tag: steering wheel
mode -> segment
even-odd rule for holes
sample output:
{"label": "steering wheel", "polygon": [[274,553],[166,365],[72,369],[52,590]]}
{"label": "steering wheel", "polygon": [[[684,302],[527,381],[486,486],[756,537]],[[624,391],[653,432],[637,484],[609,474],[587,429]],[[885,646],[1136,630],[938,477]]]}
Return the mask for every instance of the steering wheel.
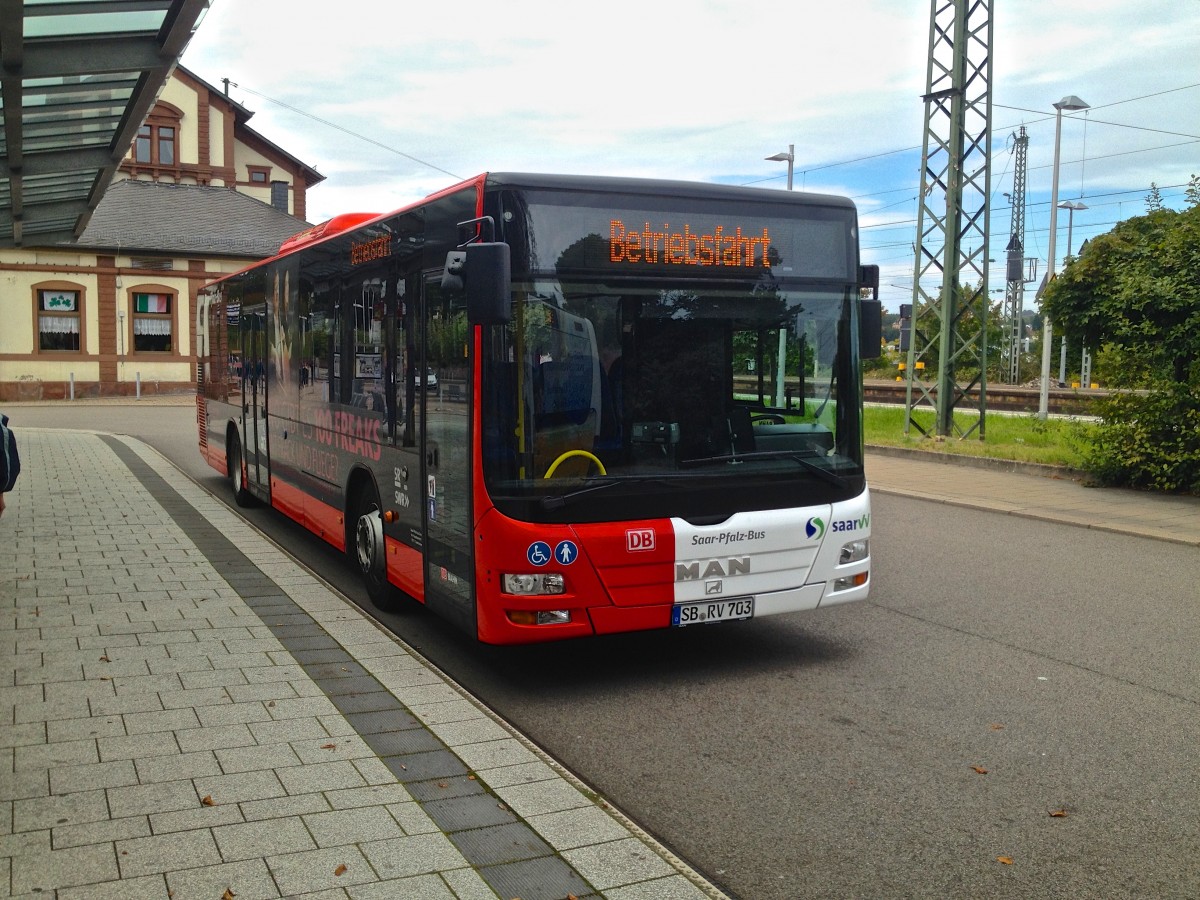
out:
{"label": "steering wheel", "polygon": [[785,424],[785,420],[783,416],[776,414],[762,414],[751,417],[752,424],[767,423],[780,425]]}
{"label": "steering wheel", "polygon": [[567,451],[559,455],[546,472],[543,479],[550,479],[554,474],[560,464],[569,459],[575,457],[583,457],[594,463],[598,469],[601,476],[607,474],[603,464],[595,455],[590,452],[585,450],[576,449]]}

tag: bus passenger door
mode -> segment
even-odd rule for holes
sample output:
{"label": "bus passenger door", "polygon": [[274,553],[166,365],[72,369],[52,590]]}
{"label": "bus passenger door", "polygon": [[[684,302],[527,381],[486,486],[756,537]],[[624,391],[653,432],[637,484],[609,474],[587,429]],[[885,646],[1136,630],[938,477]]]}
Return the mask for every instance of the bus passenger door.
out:
{"label": "bus passenger door", "polygon": [[471,379],[468,350],[470,335],[463,298],[443,296],[439,273],[424,278],[420,307],[422,352],[415,353],[413,381],[421,423],[421,463],[425,488],[424,503],[426,604],[473,634],[477,634],[475,607],[470,492],[471,451],[469,402]]}
{"label": "bus passenger door", "polygon": [[247,486],[255,495],[266,498],[269,480],[267,440],[267,399],[269,366],[267,358],[265,306],[257,306],[242,310],[242,381],[243,389],[242,420],[242,438],[245,444],[245,454],[247,469]]}

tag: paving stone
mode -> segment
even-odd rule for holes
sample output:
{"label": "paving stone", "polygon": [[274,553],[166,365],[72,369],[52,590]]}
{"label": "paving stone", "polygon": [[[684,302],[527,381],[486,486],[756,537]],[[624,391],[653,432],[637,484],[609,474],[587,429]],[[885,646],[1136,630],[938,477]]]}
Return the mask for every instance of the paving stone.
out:
{"label": "paving stone", "polygon": [[168,872],[166,878],[171,900],[219,900],[227,890],[239,900],[271,900],[280,896],[278,889],[264,861],[259,858],[240,862],[212,865]]}
{"label": "paving stone", "polygon": [[132,762],[128,760],[119,760],[110,762],[73,766],[61,767],[49,770],[50,791],[55,794],[66,794],[95,789],[133,785],[137,783],[137,777]]}
{"label": "paving stone", "polygon": [[213,834],[224,861],[231,861],[272,856],[314,849],[317,845],[302,820],[297,818],[288,818],[213,827]]}
{"label": "paving stone", "polygon": [[108,819],[107,811],[102,819],[81,824],[61,825],[55,824],[52,830],[52,842],[55,849],[60,849],[95,844],[110,844],[118,840],[151,835],[151,825],[146,816],[136,816]]}
{"label": "paving stone", "polygon": [[[534,833],[524,822],[514,822],[497,825],[456,831],[449,835],[450,840],[459,848],[465,858],[475,866],[486,866],[553,855],[551,848]],[[437,813],[431,810],[430,815],[437,820]]]}
{"label": "paving stone", "polygon": [[288,793],[281,783],[274,770],[266,770],[224,775],[207,778],[197,778],[194,782],[197,793],[201,797],[209,795],[218,803],[240,803],[283,796]]}
{"label": "paving stone", "polygon": [[219,748],[214,751],[223,771],[228,774],[257,770],[281,768],[301,765],[301,760],[289,744],[272,744],[244,747],[233,749]]}
{"label": "paving stone", "polygon": [[357,847],[347,846],[338,848],[322,849],[292,854],[268,857],[266,863],[282,894],[286,896],[332,888],[347,888],[352,885],[377,881],[377,874]]}
{"label": "paving stone", "polygon": [[112,845],[106,843],[101,845],[89,845],[29,854],[18,854],[13,857],[11,865],[11,886],[15,895],[50,892],[51,897],[55,889],[104,881],[112,881],[118,877],[118,868]]}
{"label": "paving stone", "polygon": [[218,804],[210,806],[199,804],[178,810],[151,814],[148,818],[153,835],[175,832],[208,829],[243,822],[245,818],[238,804]]}
{"label": "paving stone", "polygon": [[118,817],[137,815],[148,815],[158,812],[193,808],[199,805],[199,796],[191,780],[177,780],[143,785],[141,784],[109,789],[107,793],[108,804],[113,816]]}
{"label": "paving stone", "polygon": [[275,773],[289,794],[307,793],[322,790],[334,790],[361,786],[367,782],[350,761],[331,761],[333,762],[309,764],[301,767],[278,769]]}
{"label": "paving stone", "polygon": [[207,830],[163,834],[115,842],[122,878],[157,873],[167,873],[177,870],[218,864],[222,861],[211,833]]}
{"label": "paving stone", "polygon": [[150,758],[141,758],[134,760],[139,782],[144,784],[188,778],[192,779],[222,774],[214,753],[210,751],[198,751],[167,756]]}
{"label": "paving stone", "polygon": [[438,833],[414,835],[401,838],[371,842],[361,845],[361,849],[383,879],[405,877],[443,870],[462,868],[467,864],[461,854],[445,835]]}
{"label": "paving stone", "polygon": [[19,832],[46,829],[60,823],[89,823],[105,820],[110,816],[104,790],[94,790],[67,794],[12,801],[11,810],[13,817],[11,831]]}
{"label": "paving stone", "polygon": [[162,875],[149,875],[144,877],[122,879],[118,882],[109,881],[77,887],[60,889],[57,893],[58,900],[114,900],[118,897],[122,900],[162,900],[168,890]]}
{"label": "paving stone", "polygon": [[385,806],[370,806],[306,815],[302,819],[318,845],[324,847],[364,843],[374,840],[406,836],[404,831]]}
{"label": "paving stone", "polygon": [[243,802],[239,805],[243,818],[247,821],[254,821],[325,812],[329,811],[331,807],[325,795],[320,793],[312,793],[293,796],[286,796],[264,800]]}

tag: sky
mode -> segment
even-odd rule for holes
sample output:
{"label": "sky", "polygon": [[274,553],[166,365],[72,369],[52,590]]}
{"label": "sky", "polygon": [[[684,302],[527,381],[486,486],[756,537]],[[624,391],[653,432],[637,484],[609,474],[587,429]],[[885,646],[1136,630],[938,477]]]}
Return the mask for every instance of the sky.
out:
{"label": "sky", "polygon": [[[794,146],[793,189],[849,196],[860,210],[862,262],[880,265],[884,308],[912,301],[931,17],[930,3],[913,0],[840,0],[836,3],[651,0],[585,6],[560,0],[460,0],[456,3],[344,0],[319,7],[290,0],[214,0],[181,59],[184,66],[214,86],[231,79],[230,96],[254,113],[249,126],[326,177],[308,194],[308,220],[318,222],[345,211],[387,212],[483,171],[512,171],[640,176],[787,189],[787,164],[764,159]],[[995,300],[1004,297],[1005,252],[1012,230],[1013,138],[1022,125],[1027,134],[1025,253],[1046,271],[1057,101],[1074,94],[1092,108],[1061,116],[1059,199],[1087,207],[1058,215],[1057,258],[1125,219],[1142,214],[1153,182],[1166,206],[1183,209],[1188,178],[1200,171],[1200,0],[997,0],[992,4],[990,289]]]}

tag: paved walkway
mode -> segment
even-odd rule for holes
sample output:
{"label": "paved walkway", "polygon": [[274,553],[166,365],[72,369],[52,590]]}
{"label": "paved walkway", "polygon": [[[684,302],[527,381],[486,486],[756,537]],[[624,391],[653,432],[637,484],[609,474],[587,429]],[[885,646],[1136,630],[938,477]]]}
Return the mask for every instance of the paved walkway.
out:
{"label": "paved walkway", "polygon": [[993,510],[997,512],[1187,544],[1200,547],[1200,497],[1164,495],[1124,489],[1099,488],[1060,473],[1051,467],[928,455],[899,450],[869,449],[867,455],[867,475],[872,489],[931,501]]}
{"label": "paved walkway", "polygon": [[677,900],[724,896],[429,665],[138,440],[69,431],[22,429],[23,470],[0,526],[0,896],[81,900],[308,898],[312,900],[462,898]]}
{"label": "paved walkway", "polygon": [[[28,427],[20,432],[24,470],[0,529],[0,893],[62,900],[272,898],[464,898],[689,900],[723,895],[409,649],[136,439]],[[1200,500],[1090,488],[1069,479],[870,452],[868,470],[874,490],[1200,545]]]}

